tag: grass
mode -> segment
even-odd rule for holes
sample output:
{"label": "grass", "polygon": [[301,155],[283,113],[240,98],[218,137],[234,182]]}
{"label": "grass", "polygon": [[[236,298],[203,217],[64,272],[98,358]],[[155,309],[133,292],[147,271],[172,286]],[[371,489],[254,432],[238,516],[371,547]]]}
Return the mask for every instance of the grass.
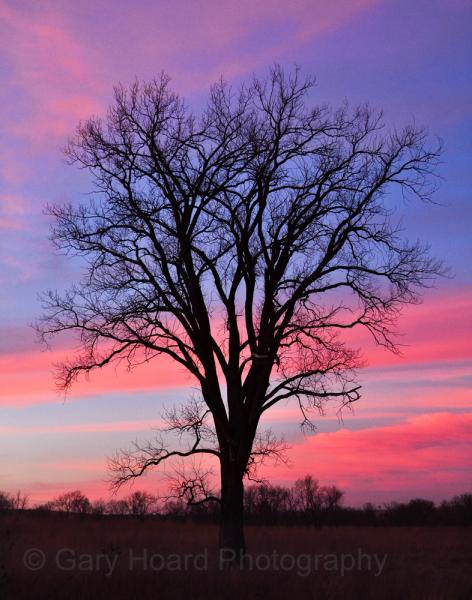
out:
{"label": "grass", "polygon": [[[385,528],[325,527],[321,529],[307,527],[251,526],[247,527],[247,543],[252,556],[256,556],[264,570],[221,569],[218,564],[217,529],[214,525],[116,517],[99,518],[25,512],[0,514],[0,600],[20,600],[29,598],[94,600],[105,598],[116,600],[236,598],[240,600],[305,599],[354,599],[469,600],[472,596],[472,528]],[[43,551],[46,563],[43,569],[31,570],[24,565],[24,555],[33,548]],[[372,557],[370,567],[365,557],[359,570],[359,551],[364,555],[388,556],[381,574]],[[346,567],[355,565],[342,575],[340,571],[343,559]],[[285,557],[281,566],[279,557],[290,553],[293,559]],[[108,560],[116,560],[111,575]],[[130,556],[136,559],[130,570]],[[147,551],[146,569],[143,556]],[[153,564],[151,555],[157,555]]]}

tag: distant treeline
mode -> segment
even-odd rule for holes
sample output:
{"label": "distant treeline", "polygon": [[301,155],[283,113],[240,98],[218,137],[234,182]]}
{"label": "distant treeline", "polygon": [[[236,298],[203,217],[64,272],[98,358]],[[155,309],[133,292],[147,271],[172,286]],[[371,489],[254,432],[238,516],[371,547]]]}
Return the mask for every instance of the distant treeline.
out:
{"label": "distant treeline", "polygon": [[[312,476],[307,475],[289,487],[261,483],[247,486],[245,492],[245,516],[247,523],[259,524],[304,525],[405,526],[453,526],[472,525],[472,494],[466,493],[438,504],[426,499],[413,499],[406,503],[393,502],[382,506],[366,503],[361,509],[342,506],[344,492],[334,486],[320,486]],[[184,498],[161,499],[145,491],[136,491],[125,498],[119,499],[90,501],[81,491],[76,490],[59,495],[47,503],[30,507],[26,496],[19,492],[14,495],[0,491],[0,511],[25,510],[71,514],[102,516],[133,516],[143,518],[159,518],[208,522],[217,521],[219,516],[219,503],[214,500],[193,505],[186,502]]]}

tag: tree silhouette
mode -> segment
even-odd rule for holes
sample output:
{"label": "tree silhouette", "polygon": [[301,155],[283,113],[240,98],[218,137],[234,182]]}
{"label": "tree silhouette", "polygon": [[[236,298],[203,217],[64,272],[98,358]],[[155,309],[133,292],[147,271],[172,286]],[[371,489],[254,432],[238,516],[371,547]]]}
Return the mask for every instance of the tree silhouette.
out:
{"label": "tree silhouette", "polygon": [[90,500],[79,490],[74,490],[60,495],[51,502],[55,509],[68,513],[79,513],[84,514],[90,512],[91,508]]}
{"label": "tree silhouette", "polygon": [[[182,450],[166,446],[164,437],[118,454],[110,461],[116,485],[121,484],[166,461],[198,456],[219,461],[221,482],[221,546],[238,550],[245,548],[243,528],[243,478],[271,453],[280,456],[284,446],[273,433],[259,430],[261,415],[284,399],[297,401],[305,425],[311,426],[314,412],[331,398],[346,406],[361,397],[355,370],[362,365],[358,352],[347,345],[341,334],[358,327],[368,330],[378,344],[395,351],[392,330],[403,304],[415,302],[440,269],[422,244],[405,242],[393,217],[393,199],[388,193],[396,186],[403,194],[428,201],[434,189],[432,182],[441,147],[429,143],[425,132],[411,126],[399,131],[385,129],[381,115],[367,106],[334,110],[327,106],[308,107],[308,96],[314,81],[301,78],[298,69],[288,74],[276,65],[265,79],[254,78],[236,92],[223,81],[212,87],[206,109],[196,117],[170,88],[166,74],[149,83],[115,88],[115,100],[104,120],[93,118],[81,125],[66,151],[69,160],[93,173],[96,196],[85,204],[48,207],[55,221],[51,236],[58,249],[87,259],[87,273],[81,282],[63,295],[53,290],[44,295],[45,312],[37,327],[43,340],[72,329],[80,334],[81,350],[59,369],[60,386],[67,388],[81,375],[123,359],[131,367],[166,354],[193,376],[202,396],[167,416],[169,432],[194,440]],[[198,501],[215,495],[206,482],[191,476],[181,496]]]}

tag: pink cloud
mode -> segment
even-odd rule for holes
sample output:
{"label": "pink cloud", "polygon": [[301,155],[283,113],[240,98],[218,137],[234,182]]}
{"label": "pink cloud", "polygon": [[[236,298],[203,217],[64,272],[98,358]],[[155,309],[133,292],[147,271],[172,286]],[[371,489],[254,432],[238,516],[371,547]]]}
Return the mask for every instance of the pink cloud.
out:
{"label": "pink cloud", "polygon": [[[33,403],[58,401],[61,396],[56,390],[53,378],[52,367],[54,363],[62,361],[67,357],[67,353],[62,350],[50,352],[33,352],[0,356],[0,405],[24,405]],[[182,370],[164,357],[149,363],[137,367],[130,373],[123,367],[110,368],[91,375],[89,379],[83,378],[76,383],[70,393],[71,397],[89,396],[104,393],[185,387],[187,388],[194,383]]]}
{"label": "pink cloud", "polygon": [[[469,490],[472,483],[472,469],[470,463],[472,448],[472,413],[454,414],[443,412],[416,416],[398,424],[354,431],[341,428],[337,431],[313,435],[294,445],[289,452],[289,465],[266,466],[264,473],[273,483],[291,484],[294,480],[310,473],[323,484],[335,484],[347,492],[346,503],[350,506],[371,500],[379,503],[422,496],[439,501]],[[44,479],[24,488],[33,501],[46,500],[66,490],[79,488],[92,498],[110,495],[106,480],[106,458],[85,461],[72,458],[63,460],[38,463],[35,468],[36,474],[45,473]],[[166,486],[164,474],[155,472],[135,481],[135,489],[155,490]],[[14,480],[20,487],[24,474]],[[130,487],[122,490],[124,495],[130,492]],[[9,488],[15,487],[12,481]]]}
{"label": "pink cloud", "polygon": [[[105,474],[101,480],[93,476],[93,472],[101,468],[104,473],[105,466],[104,461],[102,464],[95,467],[85,468],[81,477],[79,473],[75,472],[73,478],[65,478],[63,472],[58,478],[53,481],[37,481],[21,489],[28,497],[30,505],[46,502],[66,492],[79,489],[86,494],[89,499],[94,500],[101,498],[106,500],[123,498],[127,496],[135,490],[143,490],[155,495],[164,490],[165,486],[161,481],[157,481],[155,477],[148,477],[142,478],[134,484],[120,490],[116,495],[112,493],[109,485],[105,479]],[[17,491],[13,487],[12,492]],[[50,466],[54,469],[54,464]],[[76,469],[81,467],[76,465]]]}
{"label": "pink cloud", "polygon": [[[11,132],[41,145],[47,144],[72,132],[78,120],[103,111],[113,84],[120,80],[128,81],[137,76],[148,78],[165,69],[175,76],[180,90],[185,93],[204,90],[222,75],[230,79],[290,54],[298,46],[313,38],[342,25],[358,13],[372,5],[375,0],[335,0],[328,4],[306,0],[295,0],[289,11],[283,3],[267,0],[260,2],[243,1],[236,5],[228,0],[217,3],[210,1],[195,4],[162,2],[143,11],[124,11],[112,5],[101,7],[86,1],[80,19],[65,3],[49,2],[39,8],[33,2],[20,6],[2,0],[0,7],[0,23],[3,49],[12,73],[8,75],[10,87],[25,95],[27,115],[11,120]],[[12,105],[8,109],[15,113],[16,107]]]}
{"label": "pink cloud", "polygon": [[452,361],[472,358],[472,346],[469,341],[472,337],[472,290],[469,285],[429,293],[422,304],[407,306],[399,319],[397,329],[400,334],[395,338],[400,346],[401,355],[397,356],[375,345],[367,332],[359,329],[349,337],[350,343],[361,348],[370,367],[402,366],[447,360]]}
{"label": "pink cloud", "polygon": [[106,482],[95,479],[88,474],[84,478],[77,477],[73,480],[67,479],[62,475],[54,481],[36,481],[21,490],[27,495],[30,504],[37,504],[49,501],[62,494],[68,491],[79,489],[88,495],[89,499],[108,498],[112,495],[109,486]]}
{"label": "pink cloud", "polygon": [[[401,341],[410,345],[403,350],[403,356],[399,357],[374,346],[369,338],[364,335],[353,337],[353,343],[366,348],[365,352],[370,368],[360,372],[360,381],[365,382],[386,380],[386,396],[424,404],[447,401],[458,401],[462,405],[468,401],[467,389],[459,386],[444,394],[451,378],[470,374],[469,367],[458,367],[454,362],[471,359],[472,321],[472,296],[467,288],[458,288],[427,298],[424,305],[410,307],[400,321],[401,329],[407,333]],[[52,373],[53,364],[65,360],[72,351],[68,347],[58,347],[52,352],[40,352],[37,346],[22,344],[21,348],[0,355],[0,404],[42,402],[57,398]],[[178,387],[188,388],[195,383],[183,369],[166,357],[158,357],[128,373],[122,368],[107,367],[92,374],[89,381],[83,378],[74,385],[71,392],[72,396],[90,395],[120,390],[124,391]],[[424,390],[400,390],[391,385],[392,378],[405,382],[417,380],[421,372],[423,378],[429,378],[439,389],[425,399]],[[431,374],[421,371],[428,363],[437,365]],[[29,378],[24,378],[26,364]]]}
{"label": "pink cloud", "polygon": [[303,443],[295,445],[290,452],[292,467],[280,466],[271,470],[267,468],[267,474],[272,480],[287,481],[306,473],[312,474],[323,483],[334,483],[348,491],[348,502],[371,498],[395,499],[400,496],[406,498],[422,494],[440,499],[453,494],[467,491],[472,484],[472,470],[470,460],[472,453],[472,414],[452,414],[447,412],[415,416],[400,424],[352,431],[344,429],[328,433],[321,433],[308,437]]}
{"label": "pink cloud", "polygon": [[8,110],[15,116],[10,119],[10,134],[27,138],[31,142],[42,145],[49,144],[52,138],[72,132],[78,120],[100,110],[100,103],[96,102],[99,95],[99,79],[94,74],[95,59],[92,51],[80,42],[80,37],[68,29],[64,20],[59,12],[42,8],[39,12],[34,4],[29,11],[2,1],[0,15],[3,52],[11,70],[8,83],[10,88],[16,91],[15,97],[23,100],[23,111],[17,114],[15,105],[8,106]]}

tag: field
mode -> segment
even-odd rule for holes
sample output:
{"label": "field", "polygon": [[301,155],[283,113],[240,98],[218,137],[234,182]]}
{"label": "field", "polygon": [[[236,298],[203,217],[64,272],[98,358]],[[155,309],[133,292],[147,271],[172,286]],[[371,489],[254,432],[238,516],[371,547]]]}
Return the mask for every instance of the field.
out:
{"label": "field", "polygon": [[247,540],[251,558],[245,557],[244,568],[226,568],[225,556],[219,556],[216,545],[217,531],[215,525],[119,517],[100,518],[24,512],[0,514],[0,600],[21,600],[25,598],[95,600],[103,598],[120,599],[248,599],[376,599],[472,599],[472,530],[468,528],[401,528],[310,527],[252,526],[247,528]]}

